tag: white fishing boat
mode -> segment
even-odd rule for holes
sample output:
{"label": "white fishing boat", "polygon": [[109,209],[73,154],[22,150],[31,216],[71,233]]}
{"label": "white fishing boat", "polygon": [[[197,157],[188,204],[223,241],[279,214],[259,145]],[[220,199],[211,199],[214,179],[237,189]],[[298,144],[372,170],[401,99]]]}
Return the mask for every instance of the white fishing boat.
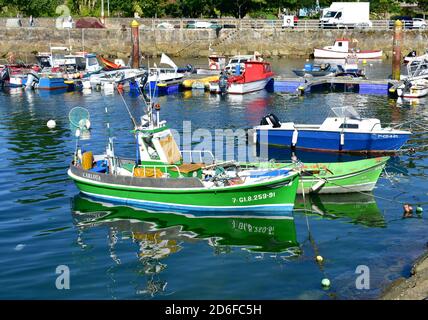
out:
{"label": "white fishing boat", "polygon": [[361,50],[354,48],[352,48],[354,43],[357,43],[357,41],[352,41],[349,39],[344,38],[340,39],[336,39],[333,46],[326,46],[322,48],[314,48],[314,58],[337,59],[344,59],[350,54],[355,53],[358,59],[378,59],[382,58],[382,54],[383,54],[382,50]]}
{"label": "white fishing boat", "polygon": [[150,68],[149,71],[148,84],[152,90],[156,88],[156,86],[161,87],[175,86],[179,86],[185,74],[178,72],[178,68],[176,64],[166,55],[162,53],[160,64],[165,64],[170,66],[172,68],[162,68],[158,67]]}
{"label": "white fishing boat", "polygon": [[415,80],[408,80],[403,82],[397,89],[397,94],[399,97],[408,98],[419,98],[428,95],[428,80],[426,79],[417,79]]}

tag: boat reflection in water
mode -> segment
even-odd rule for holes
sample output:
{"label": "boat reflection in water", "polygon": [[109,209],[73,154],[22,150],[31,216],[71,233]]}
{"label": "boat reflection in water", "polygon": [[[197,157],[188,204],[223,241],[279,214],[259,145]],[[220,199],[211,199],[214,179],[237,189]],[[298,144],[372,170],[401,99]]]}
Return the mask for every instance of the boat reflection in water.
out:
{"label": "boat reflection in water", "polygon": [[290,215],[273,217],[252,215],[226,216],[204,216],[202,211],[200,216],[168,213],[150,212],[127,206],[116,206],[109,203],[96,201],[86,196],[78,195],[73,198],[72,205],[72,210],[79,232],[78,243],[83,247],[82,236],[88,228],[100,226],[109,226],[109,235],[110,255],[116,263],[120,264],[116,244],[122,238],[138,244],[138,258],[143,267],[144,274],[148,276],[147,287],[140,293],[153,295],[164,293],[167,283],[158,277],[167,266],[164,262],[165,258],[183,249],[183,243],[192,243],[205,241],[214,248],[214,254],[230,253],[238,247],[250,254],[259,255],[265,253],[270,253],[279,258],[288,259],[299,256],[301,252],[297,240],[294,218]]}
{"label": "boat reflection in water", "polygon": [[[369,227],[386,227],[386,223],[373,195],[369,194],[355,193],[349,193],[347,194],[324,194],[320,195],[314,194],[310,195],[306,195],[306,212],[309,214],[315,214],[332,219],[350,219],[351,223],[362,225]],[[302,196],[298,195],[296,198],[294,207],[295,211],[303,211],[305,208],[305,203]]]}

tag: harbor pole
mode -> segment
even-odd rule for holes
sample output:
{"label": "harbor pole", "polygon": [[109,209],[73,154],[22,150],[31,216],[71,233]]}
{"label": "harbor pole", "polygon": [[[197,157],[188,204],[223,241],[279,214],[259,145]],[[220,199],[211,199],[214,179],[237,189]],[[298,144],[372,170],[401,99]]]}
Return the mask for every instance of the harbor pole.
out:
{"label": "harbor pole", "polygon": [[402,37],[403,39],[402,30],[402,23],[400,20],[396,20],[394,24],[393,46],[393,51],[392,72],[392,79],[395,80],[400,80],[401,70],[401,55]]}
{"label": "harbor pole", "polygon": [[138,69],[140,66],[140,58],[139,37],[139,23],[135,20],[133,20],[131,24],[131,30],[132,50],[132,56],[131,54],[132,60],[132,68],[134,68]]}

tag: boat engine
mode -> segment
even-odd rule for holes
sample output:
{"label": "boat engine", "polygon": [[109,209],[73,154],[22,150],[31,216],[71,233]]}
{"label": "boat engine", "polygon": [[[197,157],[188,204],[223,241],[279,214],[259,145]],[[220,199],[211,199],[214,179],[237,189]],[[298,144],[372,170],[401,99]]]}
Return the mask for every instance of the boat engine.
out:
{"label": "boat engine", "polygon": [[4,85],[4,82],[10,79],[10,74],[9,69],[10,68],[6,67],[1,71],[0,76],[0,84],[3,85]]}
{"label": "boat engine", "polygon": [[40,83],[39,82],[39,76],[35,72],[31,72],[27,74],[27,79],[26,86],[25,84],[26,89],[33,88],[35,88],[36,84]]}
{"label": "boat engine", "polygon": [[277,116],[273,114],[269,114],[262,118],[260,125],[269,125],[273,127],[273,128],[277,128],[281,127],[281,123]]}

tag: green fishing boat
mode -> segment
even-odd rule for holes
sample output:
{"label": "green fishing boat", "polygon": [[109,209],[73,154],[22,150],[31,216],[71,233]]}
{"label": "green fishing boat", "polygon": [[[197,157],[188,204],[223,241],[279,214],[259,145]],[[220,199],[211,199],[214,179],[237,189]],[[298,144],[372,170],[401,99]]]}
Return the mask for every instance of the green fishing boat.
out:
{"label": "green fishing boat", "polygon": [[[134,134],[136,139],[137,159],[128,159],[116,156],[111,137],[105,154],[93,155],[91,151],[84,152],[76,141],[76,150],[68,174],[82,193],[96,198],[143,207],[148,210],[183,212],[205,211],[217,214],[222,211],[231,212],[275,212],[280,215],[286,212],[291,213],[293,207],[299,180],[299,172],[294,164],[281,169],[262,165],[243,165],[234,161],[218,162],[212,154],[212,163],[202,163],[202,151],[188,150],[180,151],[171,131],[164,121],[159,120],[159,106],[149,100],[147,104],[146,115],[141,118],[141,124],[137,125],[136,121],[132,118],[135,125]],[[190,154],[190,162],[186,164],[183,160],[183,153]],[[84,119],[75,119],[74,123],[85,123]],[[194,163],[195,158],[200,161]]]}
{"label": "green fishing boat", "polygon": [[[110,224],[119,232],[132,234],[132,239],[139,240],[156,240],[170,246],[170,250],[162,250],[162,252],[176,252],[178,241],[193,242],[198,239],[206,241],[215,248],[240,247],[252,252],[275,253],[282,253],[287,252],[294,256],[300,252],[297,240],[294,218],[288,215],[284,216],[230,216],[224,215],[208,216],[201,212],[197,214],[187,214],[167,213],[159,214],[128,206],[112,206],[108,203],[90,199],[84,196],[76,196],[72,203],[72,209],[75,214],[79,227],[85,228],[103,224]],[[159,255],[159,250],[153,253]]]}
{"label": "green fishing boat", "polygon": [[[343,162],[321,163],[304,163],[300,165],[301,171],[301,180],[297,191],[300,195],[303,191],[307,193],[335,194],[340,193],[368,192],[373,190],[389,158],[389,156]],[[270,168],[287,168],[289,164],[283,163],[277,163],[271,162],[268,164]]]}

